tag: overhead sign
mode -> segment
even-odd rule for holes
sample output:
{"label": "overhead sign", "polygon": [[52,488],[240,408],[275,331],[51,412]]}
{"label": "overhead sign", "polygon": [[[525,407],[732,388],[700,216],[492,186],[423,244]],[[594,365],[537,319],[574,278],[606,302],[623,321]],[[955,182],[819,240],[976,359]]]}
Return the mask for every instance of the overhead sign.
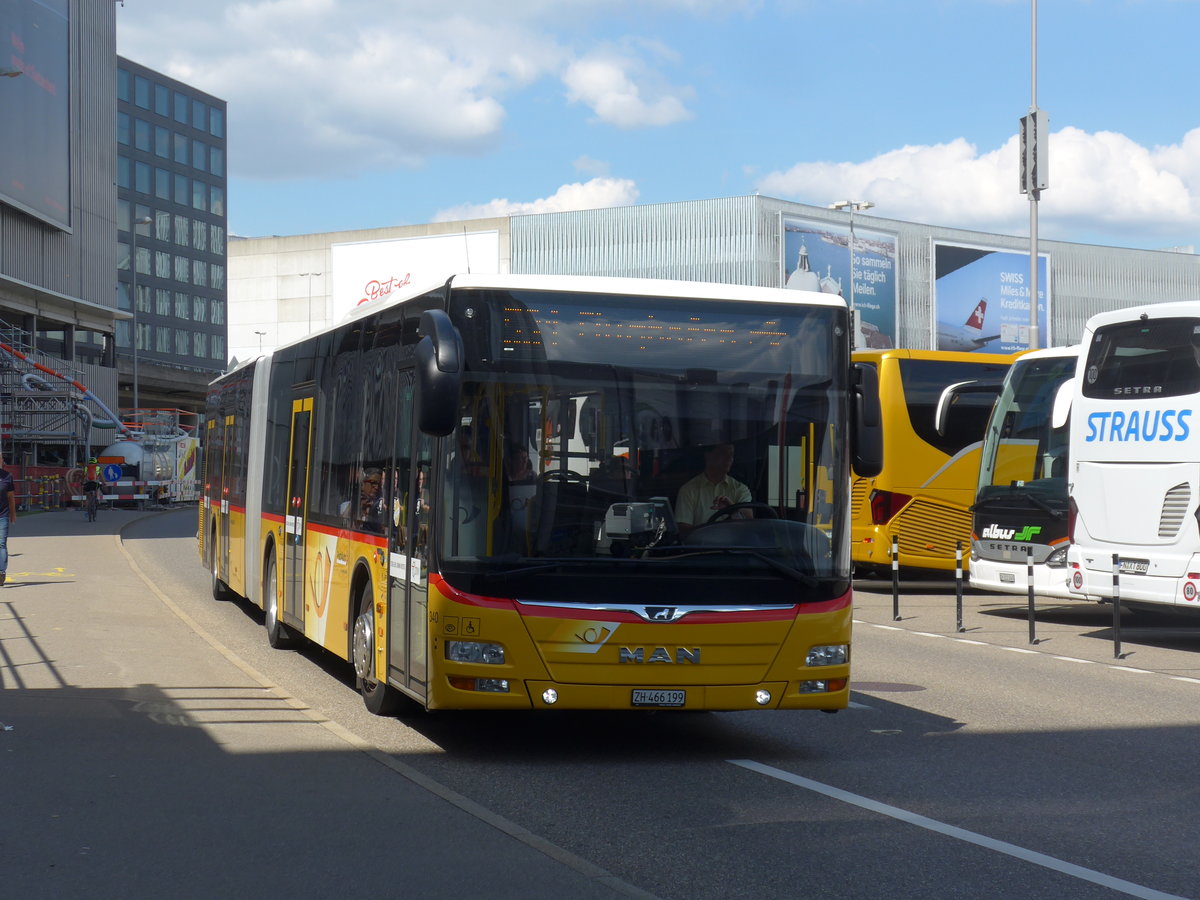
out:
{"label": "overhead sign", "polygon": [[333,244],[331,248],[331,321],[338,322],[360,304],[386,298],[409,284],[426,282],[460,273],[495,274],[499,273],[499,234],[496,230],[410,238]]}

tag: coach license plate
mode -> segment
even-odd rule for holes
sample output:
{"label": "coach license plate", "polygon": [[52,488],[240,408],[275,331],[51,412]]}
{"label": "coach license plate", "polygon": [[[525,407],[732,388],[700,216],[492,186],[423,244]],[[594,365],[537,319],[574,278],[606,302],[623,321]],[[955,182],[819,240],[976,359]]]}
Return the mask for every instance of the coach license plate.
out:
{"label": "coach license plate", "polygon": [[684,707],[686,698],[686,690],[634,689],[632,693],[632,707]]}
{"label": "coach license plate", "polygon": [[1121,574],[1147,574],[1149,570],[1149,561],[1140,559],[1120,559],[1118,563],[1118,572]]}

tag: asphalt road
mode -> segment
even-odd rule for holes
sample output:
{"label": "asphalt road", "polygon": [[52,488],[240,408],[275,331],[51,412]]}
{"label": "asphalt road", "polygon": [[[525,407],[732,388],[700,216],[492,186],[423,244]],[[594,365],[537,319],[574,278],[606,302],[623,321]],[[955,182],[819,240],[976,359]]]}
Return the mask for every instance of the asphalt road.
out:
{"label": "asphalt road", "polygon": [[[415,714],[399,719],[374,718],[363,709],[347,666],[317,651],[279,652],[267,647],[259,612],[243,602],[213,602],[194,547],[195,514],[186,510],[131,523],[123,543],[145,575],[222,652],[300,700],[361,751],[394,762],[394,778],[413,782],[555,859],[610,874],[615,894],[684,898],[1200,897],[1200,867],[1192,850],[1200,821],[1200,768],[1194,764],[1200,720],[1200,622],[1124,627],[1121,659],[1115,659],[1109,608],[1065,605],[1038,612],[1038,644],[1029,644],[1024,598],[967,593],[963,633],[956,630],[954,591],[946,583],[905,587],[897,623],[888,584],[860,584],[856,605],[853,708],[837,714],[774,712],[718,714]],[[425,825],[399,806],[387,828],[397,841]],[[481,890],[487,896],[488,867],[467,856]],[[379,810],[348,783],[344,803]]]}

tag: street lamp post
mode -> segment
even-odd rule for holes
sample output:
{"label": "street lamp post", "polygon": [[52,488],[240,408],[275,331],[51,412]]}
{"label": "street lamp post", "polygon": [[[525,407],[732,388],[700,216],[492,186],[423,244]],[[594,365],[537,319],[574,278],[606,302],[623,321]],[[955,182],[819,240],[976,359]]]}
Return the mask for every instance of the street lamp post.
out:
{"label": "street lamp post", "polygon": [[132,405],[135,417],[140,406],[139,390],[138,347],[139,330],[138,323],[137,266],[137,230],[139,226],[152,224],[152,219],[148,216],[142,216],[133,221],[131,229],[131,292],[132,332],[131,347],[132,369]]}
{"label": "street lamp post", "polygon": [[860,331],[854,318],[857,313],[855,302],[855,282],[854,245],[855,241],[854,230],[854,212],[873,208],[874,204],[869,201],[861,201],[843,200],[831,204],[829,208],[837,210],[847,209],[849,216],[849,235],[848,239],[849,259],[849,276],[850,288],[849,305],[852,316],[852,324],[855,328],[855,332],[852,337],[852,347],[858,347]]}
{"label": "street lamp post", "polygon": [[307,277],[308,281],[308,331],[312,332],[311,302],[312,298],[312,278],[324,274],[318,271],[316,272],[306,272],[298,273],[303,277]]}
{"label": "street lamp post", "polygon": [[262,350],[262,344],[263,336],[267,333],[264,331],[256,330],[254,333],[258,336],[259,340],[259,352],[261,356]]}

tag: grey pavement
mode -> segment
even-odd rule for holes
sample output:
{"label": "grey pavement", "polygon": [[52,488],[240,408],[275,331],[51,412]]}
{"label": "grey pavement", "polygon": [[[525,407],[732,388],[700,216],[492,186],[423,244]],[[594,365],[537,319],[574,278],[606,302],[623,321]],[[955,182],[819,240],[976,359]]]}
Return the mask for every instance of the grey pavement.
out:
{"label": "grey pavement", "polygon": [[120,542],[121,527],[154,511],[103,511],[96,523],[87,523],[81,511],[68,510],[20,516],[11,531],[8,579],[0,593],[0,895],[13,898],[204,897],[310,897],[354,893],[388,897],[615,897],[638,893],[586,864],[513,832],[481,810],[425,788],[380,753],[312,712],[203,637],[171,599],[146,582]]}

